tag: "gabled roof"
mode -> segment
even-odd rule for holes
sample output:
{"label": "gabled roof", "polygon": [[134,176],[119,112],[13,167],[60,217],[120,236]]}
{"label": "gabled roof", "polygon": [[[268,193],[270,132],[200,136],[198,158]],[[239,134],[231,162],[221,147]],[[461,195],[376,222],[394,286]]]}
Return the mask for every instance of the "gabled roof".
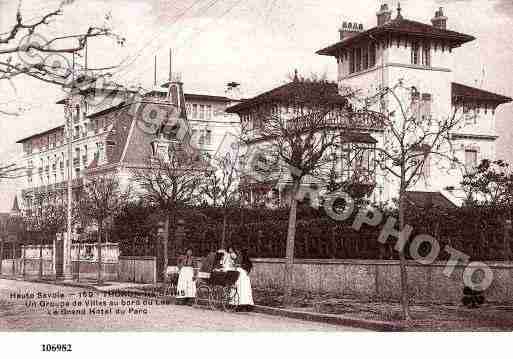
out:
{"label": "gabled roof", "polygon": [[458,47],[467,42],[475,40],[475,37],[454,31],[443,29],[419,22],[399,17],[383,25],[372,28],[368,30],[346,38],[337,43],[315,52],[320,55],[336,56],[337,52],[341,49],[347,48],[361,41],[373,39],[372,37],[377,38],[387,34],[402,35],[407,35],[429,39],[438,39],[447,41],[451,47]]}
{"label": "gabled roof", "polygon": [[90,114],[85,117],[92,119],[100,116],[117,110],[127,105],[125,101],[123,101],[118,104],[115,105],[101,110],[91,114]]}
{"label": "gabled roof", "polygon": [[254,97],[226,109],[226,113],[238,113],[258,105],[268,103],[285,103],[297,101],[303,101],[307,102],[316,98],[321,98],[332,103],[346,104],[348,99],[338,94],[338,84],[330,82],[311,81],[294,79],[295,80]]}
{"label": "gabled roof", "polygon": [[497,94],[487,91],[469,86],[457,83],[452,83],[452,98],[454,103],[464,102],[463,103],[469,102],[473,103],[481,101],[486,102],[497,105],[507,103],[513,101],[512,98]]}
{"label": "gabled roof", "polygon": [[436,207],[449,209],[458,207],[440,192],[432,192],[410,191],[406,191],[406,199],[409,204],[418,207],[423,208],[432,207],[432,206]]}
{"label": "gabled roof", "polygon": [[[122,154],[128,140],[130,129],[135,118],[127,108],[118,108],[111,112],[114,119],[112,127],[106,137],[106,144],[107,144],[105,152],[106,159],[105,163],[100,167],[119,164],[122,159]],[[88,167],[88,169],[94,169],[99,167],[97,158],[95,157]]]}
{"label": "gabled roof", "polygon": [[60,125],[60,126],[55,127],[45,131],[37,133],[25,138],[19,140],[15,143],[22,143],[32,139],[36,137],[43,136],[51,133],[56,132],[59,130],[63,130],[64,129],[64,125]]}

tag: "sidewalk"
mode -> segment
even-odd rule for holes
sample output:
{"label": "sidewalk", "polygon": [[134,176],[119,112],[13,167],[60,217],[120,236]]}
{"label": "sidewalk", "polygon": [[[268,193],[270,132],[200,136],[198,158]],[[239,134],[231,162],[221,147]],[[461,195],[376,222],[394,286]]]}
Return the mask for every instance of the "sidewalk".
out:
{"label": "sidewalk", "polygon": [[[254,288],[254,295],[255,305],[254,312],[270,315],[323,323],[332,324],[381,331],[513,331],[513,304],[502,305],[493,303],[487,303],[478,309],[468,309],[458,305],[436,304],[417,304],[410,307],[414,320],[408,323],[399,319],[401,310],[399,303],[379,301],[364,301],[348,297],[341,297],[337,298],[329,295],[317,295],[309,293],[295,293],[296,302],[294,306],[285,308],[281,304],[282,295],[276,292]],[[132,296],[150,296],[155,295],[155,285],[149,284],[118,282],[106,282],[100,285],[93,281],[64,281],[53,278],[27,278],[7,276],[0,276],[0,278],[6,279],[75,287],[104,292],[112,291]],[[169,303],[174,303],[171,297]]]}
{"label": "sidewalk", "polygon": [[[277,308],[261,305],[255,305],[254,312],[269,315],[302,320],[336,325],[367,329],[379,331],[398,331],[403,330],[403,326],[396,323],[373,320],[366,320],[350,318],[340,315],[336,315],[317,313],[311,313],[303,311]],[[99,286],[95,281],[83,281],[79,282],[58,280],[54,278],[28,278],[16,277],[1,275],[0,279],[5,279],[23,281],[73,287],[82,288],[103,292],[119,292],[133,296],[145,296],[153,294],[152,290],[156,287],[152,284],[131,283],[123,282],[106,282]],[[171,299],[170,303],[175,303]]]}
{"label": "sidewalk", "polygon": [[28,277],[4,275],[0,275],[0,279],[4,279],[48,284],[72,287],[83,288],[99,291],[133,291],[134,293],[145,294],[144,288],[150,289],[155,286],[152,284],[147,284],[123,282],[118,282],[106,281],[100,285],[94,280],[82,279],[78,282],[75,280],[61,280],[54,277],[46,277],[42,278],[34,277]]}

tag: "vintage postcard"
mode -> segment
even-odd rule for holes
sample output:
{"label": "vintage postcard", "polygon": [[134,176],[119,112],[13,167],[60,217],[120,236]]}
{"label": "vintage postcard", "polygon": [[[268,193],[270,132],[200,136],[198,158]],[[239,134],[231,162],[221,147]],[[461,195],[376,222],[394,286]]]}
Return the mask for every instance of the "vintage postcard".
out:
{"label": "vintage postcard", "polygon": [[[513,146],[513,81],[512,0],[333,1],[323,0],[0,0],[0,331],[7,333],[48,332],[230,332],[234,335],[243,332],[510,332],[513,328]],[[38,352],[74,352],[71,341],[38,341]]]}

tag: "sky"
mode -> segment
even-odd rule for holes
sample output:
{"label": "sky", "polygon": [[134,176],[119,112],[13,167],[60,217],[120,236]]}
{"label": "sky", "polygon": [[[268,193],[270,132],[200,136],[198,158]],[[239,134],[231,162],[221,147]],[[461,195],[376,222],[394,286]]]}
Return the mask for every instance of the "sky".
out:
{"label": "sky", "polygon": [[[149,89],[153,84],[154,57],[157,57],[158,84],[166,82],[169,69],[169,49],[173,48],[173,71],[181,73],[186,92],[224,95],[227,82],[233,81],[240,82],[243,97],[250,97],[288,81],[287,75],[298,69],[301,74],[326,73],[330,79],[336,80],[336,63],[333,58],[316,55],[315,51],[338,41],[338,29],[344,20],[360,22],[366,29],[375,26],[376,20],[375,14],[383,1],[379,0],[97,0],[68,0],[63,13],[40,33],[45,37],[82,32],[92,25],[108,25],[118,34],[126,38],[125,46],[120,46],[112,39],[94,40],[89,43],[89,68],[119,65],[114,74],[114,79],[126,85],[139,84]],[[511,32],[513,21],[513,0],[402,0],[402,16],[429,24],[437,7],[444,6],[449,29],[473,35],[478,39],[456,50],[455,81],[513,97],[513,39]],[[63,108],[55,103],[65,94],[56,86],[21,77],[12,82],[0,82],[0,110],[17,111],[22,108],[20,117],[0,115],[0,162],[18,157],[22,148],[14,142],[26,136],[62,124]],[[499,138],[497,156],[513,162],[513,131],[510,123],[513,119],[513,105],[509,104],[501,107],[497,114]],[[21,7],[24,18],[31,19],[56,9],[62,0],[23,0]],[[8,30],[14,21],[18,0],[0,0],[0,33]],[[9,198],[16,183],[4,183],[0,187],[0,212],[10,208]],[[397,1],[387,1],[392,10],[397,7]],[[79,64],[84,58],[77,58]]]}

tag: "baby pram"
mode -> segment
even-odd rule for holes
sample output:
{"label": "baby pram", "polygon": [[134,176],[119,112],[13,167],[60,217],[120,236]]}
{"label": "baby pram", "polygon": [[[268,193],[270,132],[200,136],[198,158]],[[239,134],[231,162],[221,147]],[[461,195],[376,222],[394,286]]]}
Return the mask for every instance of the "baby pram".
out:
{"label": "baby pram", "polygon": [[239,272],[235,270],[231,271],[224,271],[217,268],[215,258],[212,262],[212,254],[205,258],[205,263],[201,267],[196,284],[196,305],[205,305],[213,309],[220,309],[226,311],[234,311],[239,302],[239,297],[236,286],[236,283],[239,277]]}

